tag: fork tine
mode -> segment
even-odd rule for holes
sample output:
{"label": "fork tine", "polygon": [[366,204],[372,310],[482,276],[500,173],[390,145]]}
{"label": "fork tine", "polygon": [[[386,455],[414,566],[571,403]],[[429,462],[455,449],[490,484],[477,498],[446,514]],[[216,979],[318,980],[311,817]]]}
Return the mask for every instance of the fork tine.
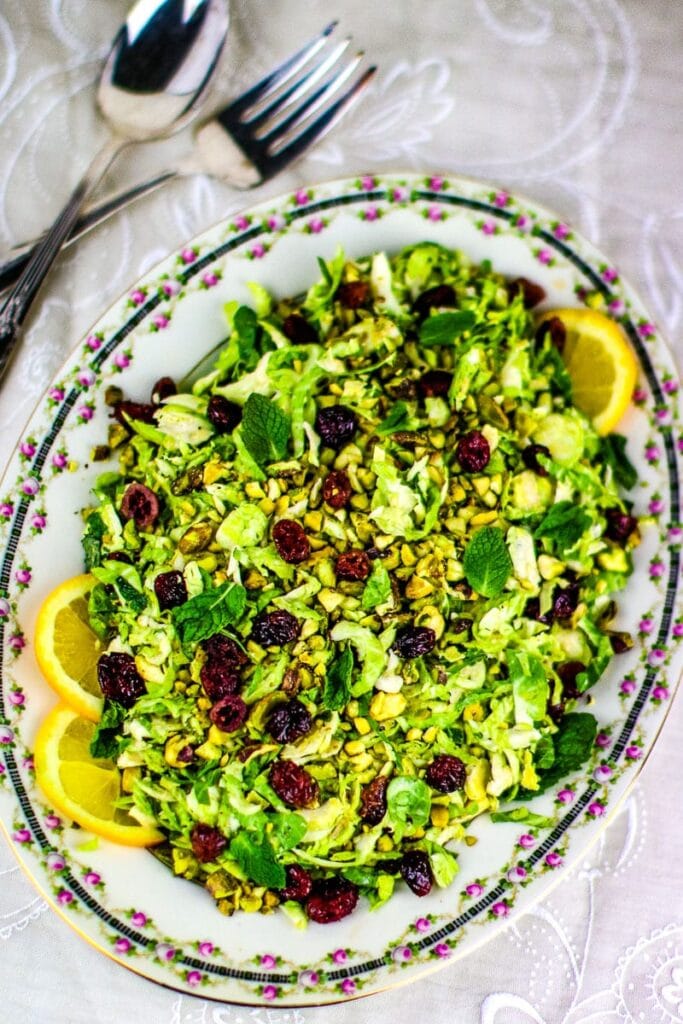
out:
{"label": "fork tine", "polygon": [[275,113],[294,102],[305,93],[331,69],[347,48],[351,41],[351,37],[345,37],[330,53],[283,92],[278,95],[267,107],[250,116],[243,117],[240,122],[249,128],[253,135],[255,127],[267,122]]}
{"label": "fork tine", "polygon": [[231,120],[239,118],[243,112],[260,100],[268,96],[279,86],[287,81],[313,56],[323,47],[327,39],[337,26],[338,21],[334,20],[325,27],[322,32],[302,48],[293,54],[253,86],[236,99],[222,111],[222,115]]}
{"label": "fork tine", "polygon": [[377,67],[373,65],[367,69],[359,79],[351,86],[315,120],[283,147],[271,152],[262,163],[263,178],[270,178],[294,160],[316,140],[320,138],[331,129],[360,97],[377,71]]}
{"label": "fork tine", "polygon": [[338,91],[341,86],[347,81],[356,69],[362,59],[363,54],[359,52],[346,67],[342,69],[332,78],[322,84],[303,100],[296,109],[277,123],[265,134],[259,139],[270,149],[278,138],[282,139],[289,131],[310,116]]}

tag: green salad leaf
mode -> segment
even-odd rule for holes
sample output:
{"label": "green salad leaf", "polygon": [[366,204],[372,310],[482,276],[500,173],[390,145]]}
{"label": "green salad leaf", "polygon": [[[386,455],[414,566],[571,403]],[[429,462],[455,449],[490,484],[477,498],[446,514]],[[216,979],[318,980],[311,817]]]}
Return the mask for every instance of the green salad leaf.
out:
{"label": "green salad leaf", "polygon": [[433,314],[425,319],[420,327],[419,338],[421,345],[428,347],[438,345],[451,345],[466,331],[474,327],[477,320],[475,313],[470,310],[462,310],[458,311]]}

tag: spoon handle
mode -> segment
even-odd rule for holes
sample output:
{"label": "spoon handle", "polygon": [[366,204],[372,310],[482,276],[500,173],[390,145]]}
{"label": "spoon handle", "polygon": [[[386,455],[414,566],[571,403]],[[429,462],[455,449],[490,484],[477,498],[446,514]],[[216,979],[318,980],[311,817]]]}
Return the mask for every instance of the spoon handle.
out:
{"label": "spoon handle", "polygon": [[18,340],[21,326],[27,315],[36,295],[74,225],[85,200],[92,191],[124,144],[120,138],[114,136],[100,149],[52,226],[35,248],[25,268],[0,308],[0,381],[4,375]]}

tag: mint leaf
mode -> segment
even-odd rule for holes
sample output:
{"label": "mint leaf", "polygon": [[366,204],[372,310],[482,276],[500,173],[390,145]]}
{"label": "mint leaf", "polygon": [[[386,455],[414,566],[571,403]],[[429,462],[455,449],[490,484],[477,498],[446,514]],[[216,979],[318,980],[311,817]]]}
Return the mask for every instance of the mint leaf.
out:
{"label": "mint leaf", "polygon": [[284,458],[287,453],[291,431],[291,423],[289,418],[277,405],[273,400],[262,395],[255,393],[250,395],[244,406],[241,428],[241,435],[246,448],[257,463],[261,465]]}
{"label": "mint leaf", "polygon": [[540,776],[540,788],[535,793],[547,790],[569,774],[579,769],[590,757],[593,750],[597,731],[597,721],[591,713],[572,713],[564,714],[560,723],[558,733],[553,737],[555,757],[551,768]]}
{"label": "mint leaf", "polygon": [[385,419],[379,423],[374,432],[380,436],[392,433],[399,430],[408,428],[411,421],[410,413],[407,404],[400,400],[393,407],[391,411]]}
{"label": "mint leaf", "polygon": [[204,592],[190,599],[183,604],[172,609],[171,618],[183,645],[196,644],[220,631],[229,625],[237,623],[244,613],[246,602],[246,589],[238,584],[227,582],[220,586]]}
{"label": "mint leaf", "polygon": [[502,591],[512,571],[512,561],[505,542],[502,530],[498,527],[483,527],[474,534],[465,549],[463,560],[463,567],[467,581],[474,590],[482,596],[490,598],[498,596]]}
{"label": "mint leaf", "polygon": [[296,847],[307,831],[308,826],[306,821],[301,815],[291,812],[279,812],[269,816],[272,827],[271,837],[281,850],[288,850]]}
{"label": "mint leaf", "polygon": [[122,602],[127,605],[134,611],[138,613],[144,611],[147,605],[147,597],[122,576],[118,576],[114,581],[114,586]]}
{"label": "mint leaf", "polygon": [[453,344],[463,332],[472,328],[476,322],[476,315],[471,310],[462,310],[462,311],[434,314],[426,318],[420,327],[419,338],[420,343],[425,346],[446,345]]}
{"label": "mint leaf", "polygon": [[98,512],[93,512],[88,517],[85,530],[82,539],[82,544],[84,552],[85,571],[89,572],[92,568],[101,564],[101,543],[106,530],[105,524]]}
{"label": "mint leaf", "polygon": [[554,542],[561,552],[573,546],[581,537],[590,526],[592,521],[589,515],[580,507],[569,501],[561,501],[551,507],[533,534],[536,539],[543,537]]}
{"label": "mint leaf", "polygon": [[232,839],[229,848],[229,853],[250,880],[257,884],[276,889],[283,889],[286,884],[286,876],[284,867],[277,862],[273,848],[267,840],[259,841],[245,832],[241,832]]}
{"label": "mint leaf", "polygon": [[350,647],[346,647],[341,654],[332,661],[327,669],[323,689],[322,699],[323,709],[331,711],[338,711],[345,707],[351,697],[351,680],[354,664],[353,654]]}
{"label": "mint leaf", "polygon": [[373,565],[372,572],[365,585],[361,598],[361,606],[363,610],[369,611],[380,605],[384,604],[391,598],[391,580],[389,574],[380,559],[376,559]]}
{"label": "mint leaf", "polygon": [[613,433],[601,438],[601,454],[607,465],[611,467],[616,484],[626,490],[632,489],[637,481],[637,471],[626,455],[626,438],[619,434]]}
{"label": "mint leaf", "polygon": [[125,717],[126,709],[118,702],[106,700],[104,706],[103,713],[96,727],[90,743],[90,753],[93,758],[100,759],[113,759],[118,755],[119,747],[120,726]]}

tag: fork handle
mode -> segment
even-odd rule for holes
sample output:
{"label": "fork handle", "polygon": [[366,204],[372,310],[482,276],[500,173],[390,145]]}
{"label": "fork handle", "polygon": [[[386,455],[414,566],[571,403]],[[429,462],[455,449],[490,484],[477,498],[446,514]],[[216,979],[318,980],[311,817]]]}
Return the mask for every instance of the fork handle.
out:
{"label": "fork handle", "polygon": [[[167,182],[179,176],[179,170],[169,170],[161,173],[156,177],[132,187],[124,192],[106,198],[100,203],[88,209],[77,219],[64,243],[64,248],[69,246],[98,224],[109,218],[125,206],[141,197],[157,190]],[[39,239],[13,247],[11,257],[0,266],[0,292],[14,284],[27,264],[37,246],[45,238],[44,234]]]}
{"label": "fork handle", "polygon": [[107,141],[94,158],[52,226],[33,250],[24,269],[0,309],[0,380],[4,375],[18,340],[21,326],[27,315],[33,301],[52,265],[78,218],[78,214],[85,200],[100,180],[114,158],[126,142],[115,136]]}

